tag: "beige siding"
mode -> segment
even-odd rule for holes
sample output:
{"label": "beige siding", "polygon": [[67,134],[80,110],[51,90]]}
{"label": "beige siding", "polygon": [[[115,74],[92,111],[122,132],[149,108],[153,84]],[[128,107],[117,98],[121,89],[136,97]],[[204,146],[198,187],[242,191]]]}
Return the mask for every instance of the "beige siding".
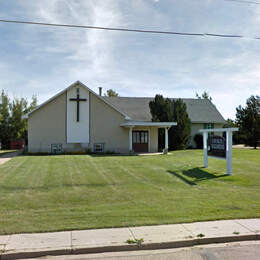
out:
{"label": "beige siding", "polygon": [[150,130],[150,152],[158,152],[158,128],[154,127],[153,126]]}
{"label": "beige siding", "polygon": [[28,148],[29,152],[51,152],[51,143],[60,143],[65,144],[66,140],[65,126],[66,122],[66,93],[65,93],[50,102],[34,112],[29,116],[28,123]]}
{"label": "beige siding", "polygon": [[[66,92],[65,92],[37,110],[30,115],[28,121],[28,146],[29,152],[51,152],[51,144],[61,143],[63,147],[63,151],[81,151],[87,148],[93,150],[95,143],[103,143],[104,145],[105,151],[110,151],[122,153],[129,153],[129,129],[121,127],[120,125],[125,122],[124,116],[107,104],[97,96],[91,93],[89,98],[90,106],[90,144],[67,144],[66,141]],[[137,127],[133,130],[149,130],[149,152],[158,152],[158,129],[155,127]],[[192,123],[191,130],[190,146],[195,147],[194,136],[204,127],[204,123]],[[224,124],[214,124],[215,128],[221,128]]]}
{"label": "beige siding", "polygon": [[[121,127],[120,125],[125,122],[125,117],[105,103],[97,97],[91,93],[90,100],[90,148],[93,150],[95,143],[104,143],[104,147],[106,151],[110,151],[122,153],[129,153],[129,129]],[[137,127],[132,130],[149,130],[149,152],[158,152],[158,132],[157,128],[147,127]]]}
{"label": "beige siding", "polygon": [[196,143],[194,141],[194,136],[199,133],[199,130],[204,128],[204,124],[194,123],[192,123],[191,126],[191,133],[190,142],[189,146],[193,146],[191,147],[196,148]]}
{"label": "beige siding", "polygon": [[105,103],[96,96],[90,93],[90,148],[93,149],[95,143],[104,143],[104,147],[106,151],[109,151],[125,153],[129,151],[129,141],[128,130],[120,126],[125,121],[124,116]]}
{"label": "beige siding", "polygon": [[[204,129],[204,123],[192,123],[191,126],[191,135],[190,142],[189,146],[193,146],[191,147],[196,148],[196,145],[194,141],[194,136],[199,133],[200,128],[201,129]],[[222,128],[223,126],[223,124],[219,124],[215,123],[214,126],[214,128]],[[221,133],[216,133],[216,135],[221,135]]]}
{"label": "beige siding", "polygon": [[[90,144],[66,144],[66,92],[64,93],[31,114],[28,120],[28,148],[29,152],[51,152],[51,144],[60,143],[62,146],[64,152],[75,151],[82,151],[89,147],[93,152],[94,144],[97,143],[104,143],[105,151],[109,151],[123,153],[129,153],[129,129],[121,127],[120,125],[125,122],[124,116],[101,100],[97,96],[90,94]],[[149,152],[157,152],[158,148],[158,128],[146,127],[142,130],[149,130]]]}

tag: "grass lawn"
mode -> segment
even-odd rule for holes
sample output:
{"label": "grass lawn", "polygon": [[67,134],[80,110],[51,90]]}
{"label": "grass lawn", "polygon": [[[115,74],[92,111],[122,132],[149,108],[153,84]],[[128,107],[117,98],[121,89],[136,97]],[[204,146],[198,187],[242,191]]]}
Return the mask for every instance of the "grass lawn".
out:
{"label": "grass lawn", "polygon": [[208,170],[201,167],[203,162],[202,151],[198,150],[176,151],[168,155],[146,156],[100,156],[78,155],[43,156],[19,156],[0,166],[0,234],[10,233],[35,232],[127,226],[186,222],[221,219],[260,217],[260,150],[236,149],[233,152],[233,176],[225,176],[225,161],[210,158]]}

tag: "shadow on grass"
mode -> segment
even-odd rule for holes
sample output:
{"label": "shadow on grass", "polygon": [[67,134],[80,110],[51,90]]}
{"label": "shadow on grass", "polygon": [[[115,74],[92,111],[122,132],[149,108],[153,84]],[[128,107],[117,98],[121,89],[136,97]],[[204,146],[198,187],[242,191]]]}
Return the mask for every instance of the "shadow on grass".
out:
{"label": "shadow on grass", "polygon": [[[182,174],[180,174],[176,172],[168,170],[168,174],[169,173],[178,178],[187,184],[188,184],[191,186],[197,185],[197,181],[198,182],[206,180],[214,179],[222,177],[228,176],[227,174],[217,175],[209,173],[208,172],[203,170],[200,168],[195,168],[191,169],[182,171]],[[190,180],[191,179],[193,180]]]}

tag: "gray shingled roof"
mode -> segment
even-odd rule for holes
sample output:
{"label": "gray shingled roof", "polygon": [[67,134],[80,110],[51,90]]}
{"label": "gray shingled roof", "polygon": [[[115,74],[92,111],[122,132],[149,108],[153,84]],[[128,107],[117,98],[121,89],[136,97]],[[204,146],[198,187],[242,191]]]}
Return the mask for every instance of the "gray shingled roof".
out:
{"label": "gray shingled roof", "polygon": [[[124,97],[102,97],[106,100],[113,105],[119,110],[128,115],[132,120],[139,121],[151,121],[152,118],[150,113],[149,102],[155,98]],[[193,123],[225,123],[224,119],[213,103],[208,100],[204,99],[182,99],[187,106],[187,110],[189,117]]]}

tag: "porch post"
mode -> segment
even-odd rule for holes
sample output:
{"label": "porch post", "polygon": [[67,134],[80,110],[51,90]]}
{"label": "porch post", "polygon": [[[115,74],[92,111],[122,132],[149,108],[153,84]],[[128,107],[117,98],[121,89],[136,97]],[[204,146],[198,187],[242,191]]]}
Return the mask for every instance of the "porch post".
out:
{"label": "porch post", "polygon": [[168,127],[165,127],[165,145],[164,154],[167,154],[168,152]]}
{"label": "porch post", "polygon": [[129,152],[131,153],[133,151],[132,142],[132,131],[133,127],[130,127],[129,130]]}
{"label": "porch post", "polygon": [[208,133],[204,131],[203,134],[203,143],[204,159],[204,167],[207,168],[208,166],[208,150],[207,152],[208,148],[207,141],[208,137]]}

